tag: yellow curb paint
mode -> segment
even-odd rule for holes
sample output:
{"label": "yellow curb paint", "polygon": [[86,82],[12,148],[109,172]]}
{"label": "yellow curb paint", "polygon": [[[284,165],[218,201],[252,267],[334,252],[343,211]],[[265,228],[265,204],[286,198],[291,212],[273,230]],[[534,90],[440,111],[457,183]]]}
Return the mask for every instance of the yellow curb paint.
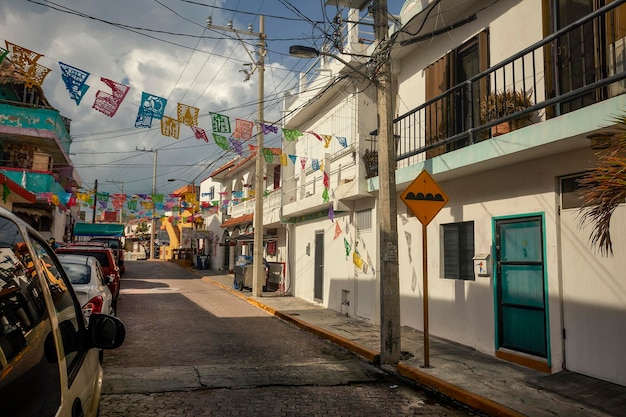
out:
{"label": "yellow curb paint", "polygon": [[455,385],[412,367],[402,364],[398,364],[397,369],[400,374],[425,386],[435,390],[446,396],[454,399],[474,409],[484,412],[493,417],[526,417],[525,415],[489,399],[476,394],[471,393]]}

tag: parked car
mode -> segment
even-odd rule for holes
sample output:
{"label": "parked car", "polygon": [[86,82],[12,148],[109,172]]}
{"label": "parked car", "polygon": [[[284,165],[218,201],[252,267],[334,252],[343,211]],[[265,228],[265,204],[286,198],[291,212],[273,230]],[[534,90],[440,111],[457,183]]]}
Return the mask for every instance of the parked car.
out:
{"label": "parked car", "polygon": [[83,318],[80,305],[69,280],[54,251],[36,231],[7,210],[0,208],[0,401],[3,416],[97,416],[104,374],[99,359],[99,349],[112,349],[120,346],[126,337],[123,323],[116,317],[100,314],[91,314],[88,328]]}
{"label": "parked car", "polygon": [[100,242],[105,244],[113,250],[115,256],[116,262],[120,270],[120,274],[126,273],[125,272],[124,251],[124,247],[122,243],[121,239],[113,237],[92,237],[88,242]]}
{"label": "parked car", "polygon": [[112,250],[101,243],[88,243],[85,242],[81,243],[70,244],[63,247],[59,247],[54,251],[58,254],[72,254],[88,256],[94,256],[100,263],[105,276],[113,276],[114,278],[107,284],[113,298],[113,308],[117,309],[117,301],[120,289],[120,276],[119,269],[116,264],[114,255]]}
{"label": "parked car", "polygon": [[87,323],[91,314],[100,313],[115,315],[113,306],[112,294],[106,285],[115,278],[111,275],[105,276],[99,263],[96,257],[70,254],[58,254],[58,258],[70,280],[82,309]]}

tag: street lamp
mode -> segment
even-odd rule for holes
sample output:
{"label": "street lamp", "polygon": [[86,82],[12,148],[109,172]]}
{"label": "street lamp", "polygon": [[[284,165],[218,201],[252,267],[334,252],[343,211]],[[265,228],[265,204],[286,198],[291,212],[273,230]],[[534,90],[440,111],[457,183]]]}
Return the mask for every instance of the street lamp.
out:
{"label": "street lamp", "polygon": [[[381,59],[376,78],[371,77],[338,56],[309,47],[296,45],[289,48],[290,55],[305,58],[312,58],[322,55],[332,57],[372,82],[377,89],[378,129],[379,197],[378,201],[380,228],[380,305],[380,320],[381,364],[394,364],[399,362],[401,354],[399,276],[398,256],[397,205],[395,170],[395,144],[393,134],[393,120],[391,94],[391,71],[389,58]],[[387,33],[387,0],[376,0],[374,8],[374,23],[377,47],[385,44]]]}

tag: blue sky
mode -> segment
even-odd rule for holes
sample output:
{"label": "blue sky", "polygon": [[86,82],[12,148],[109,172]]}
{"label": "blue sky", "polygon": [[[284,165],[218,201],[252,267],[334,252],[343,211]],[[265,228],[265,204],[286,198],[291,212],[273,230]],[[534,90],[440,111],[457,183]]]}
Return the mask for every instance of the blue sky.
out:
{"label": "blue sky", "polygon": [[[181,186],[183,182],[167,182],[168,177],[200,181],[222,163],[237,155],[225,153],[212,142],[197,141],[189,127],[181,127],[179,140],[161,135],[156,122],[151,129],[135,129],[134,124],[143,91],[169,99],[165,115],[175,116],[177,102],[200,108],[200,126],[210,133],[211,127],[208,111],[251,120],[256,118],[257,78],[255,73],[246,83],[243,71],[251,59],[243,45],[227,32],[206,29],[206,18],[211,15],[214,26],[227,26],[232,19],[233,27],[244,30],[252,23],[254,32],[259,32],[259,14],[264,15],[269,54],[265,60],[266,122],[279,121],[280,98],[293,87],[298,74],[311,65],[311,61],[288,56],[289,45],[300,44],[319,47],[333,30],[329,23],[337,12],[335,7],[323,8],[323,1],[295,0],[246,0],[232,1],[204,0],[86,0],[78,2],[70,0],[20,0],[0,3],[0,46],[5,40],[45,55],[37,62],[52,69],[43,83],[44,92],[51,104],[72,121],[72,159],[87,189],[98,179],[98,190],[117,193],[123,190],[126,194],[151,193],[155,152],[144,152],[136,149],[158,150],[157,177],[157,193],[168,193]],[[114,117],[110,118],[92,108],[96,92],[107,89],[100,76],[128,85],[131,89]],[[90,88],[79,106],[71,100],[60,77],[59,61],[90,72],[87,82]],[[397,16],[405,1],[388,1],[389,12]],[[265,146],[280,147],[280,136],[269,136],[265,140]],[[256,39],[251,37],[248,49],[254,57]]]}

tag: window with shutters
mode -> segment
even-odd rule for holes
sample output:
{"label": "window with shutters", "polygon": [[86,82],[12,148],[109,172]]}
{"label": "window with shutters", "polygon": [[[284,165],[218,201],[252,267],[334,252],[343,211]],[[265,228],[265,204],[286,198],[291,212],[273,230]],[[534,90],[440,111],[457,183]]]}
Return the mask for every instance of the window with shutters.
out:
{"label": "window with shutters", "polygon": [[[425,69],[425,98],[427,102],[432,101],[426,108],[425,133],[426,145],[432,145],[454,135],[465,131],[474,126],[479,119],[479,108],[480,98],[486,96],[488,87],[486,78],[482,78],[467,87],[466,81],[483,71],[488,70],[488,31],[483,31],[467,42],[445,55]],[[437,147],[426,151],[427,158],[431,158],[469,145],[468,138]],[[473,140],[479,140],[484,139],[477,137]]]}
{"label": "window with shutters", "polygon": [[443,277],[448,279],[471,280],[475,280],[473,268],[474,244],[474,222],[465,222],[446,224],[442,225],[443,243]]}

